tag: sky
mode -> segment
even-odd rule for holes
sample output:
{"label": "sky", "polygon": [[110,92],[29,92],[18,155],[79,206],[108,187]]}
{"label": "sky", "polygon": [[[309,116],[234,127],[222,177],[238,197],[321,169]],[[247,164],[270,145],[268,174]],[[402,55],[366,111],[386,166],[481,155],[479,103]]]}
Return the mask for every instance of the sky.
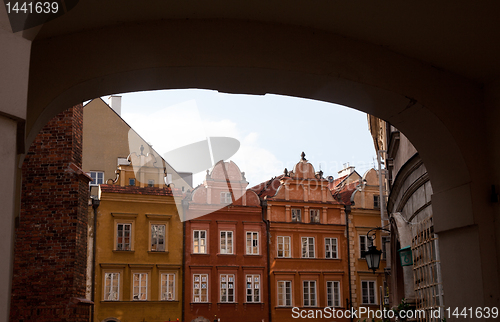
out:
{"label": "sky", "polygon": [[[324,177],[331,176],[338,177],[338,171],[342,169],[344,164],[349,163],[361,175],[374,166],[375,152],[372,139],[368,130],[367,117],[365,113],[339,105],[312,100],[276,95],[256,95],[228,94],[210,90],[186,89],[184,90],[168,90],[117,94],[122,96],[121,114],[124,120],[144,138],[161,155],[172,150],[207,138],[224,136],[236,139],[240,142],[240,148],[229,160],[234,161],[245,174],[250,187],[278,175],[282,174],[285,167],[290,171],[300,159],[300,154],[304,151],[307,159],[314,167],[316,171],[323,170]],[[202,171],[194,176],[193,182],[195,186],[202,182],[206,172]],[[104,101],[108,103],[108,97],[103,97]]]}

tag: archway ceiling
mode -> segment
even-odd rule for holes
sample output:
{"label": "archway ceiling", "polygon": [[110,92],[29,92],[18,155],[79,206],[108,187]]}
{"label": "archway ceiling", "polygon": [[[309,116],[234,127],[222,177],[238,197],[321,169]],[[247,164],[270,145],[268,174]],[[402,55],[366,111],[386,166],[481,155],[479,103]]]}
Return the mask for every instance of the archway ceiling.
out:
{"label": "archway ceiling", "polygon": [[483,1],[411,1],[391,0],[381,1],[365,0],[347,1],[321,0],[307,1],[285,0],[261,0],[245,1],[223,0],[188,0],[140,1],[122,0],[118,1],[82,0],[73,10],[59,18],[45,24],[37,34],[35,41],[79,32],[85,30],[100,29],[125,24],[170,19],[232,19],[301,26],[318,29],[381,46],[409,57],[429,63],[436,67],[461,75],[479,82],[487,82],[497,77],[500,73],[500,61],[498,54],[500,47],[500,20],[498,16],[500,9],[500,1],[493,0]]}

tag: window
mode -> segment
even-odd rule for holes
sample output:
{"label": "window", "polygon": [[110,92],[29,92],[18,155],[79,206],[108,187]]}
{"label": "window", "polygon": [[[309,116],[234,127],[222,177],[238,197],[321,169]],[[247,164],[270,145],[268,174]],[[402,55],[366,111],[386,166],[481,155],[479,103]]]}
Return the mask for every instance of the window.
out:
{"label": "window", "polygon": [[301,209],[299,209],[293,208],[292,210],[291,208],[292,214],[292,222],[301,222]]}
{"label": "window", "polygon": [[260,275],[246,275],[246,281],[247,279],[246,288],[246,302],[249,303],[259,303],[260,301]]}
{"label": "window", "polygon": [[194,274],[193,277],[193,296],[194,302],[208,302],[208,274]]}
{"label": "window", "polygon": [[313,223],[320,223],[320,210],[318,209],[310,209],[310,222]]}
{"label": "window", "polygon": [[119,295],[120,291],[119,287],[120,281],[120,273],[112,272],[114,273],[105,273],[104,290],[104,300],[107,301],[116,301],[120,300]]}
{"label": "window", "polygon": [[325,238],[325,258],[330,259],[334,259],[338,258],[337,251],[337,238]]}
{"label": "window", "polygon": [[292,296],[291,289],[291,281],[278,281],[278,306],[290,306],[292,305],[291,296]]}
{"label": "window", "polygon": [[120,250],[129,251],[131,250],[131,236],[132,224],[130,223],[118,223],[117,226],[117,241],[116,246],[117,244],[116,250]]}
{"label": "window", "polygon": [[148,274],[146,273],[134,273],[133,276],[133,300],[147,300],[148,288]]}
{"label": "window", "polygon": [[246,253],[248,254],[252,254],[254,255],[259,254],[258,236],[258,232],[246,232]]}
{"label": "window", "polygon": [[378,195],[373,195],[373,202],[374,208],[380,208],[380,196]]}
{"label": "window", "polygon": [[223,204],[228,204],[232,203],[232,199],[231,194],[230,192],[221,192],[220,197],[220,203]]}
{"label": "window", "polygon": [[223,303],[230,303],[234,302],[234,291],[235,287],[234,282],[234,275],[232,274],[221,274],[220,277],[220,301]]}
{"label": "window", "polygon": [[340,307],[340,285],[339,281],[327,281],[327,306],[330,307]]}
{"label": "window", "polygon": [[204,230],[194,230],[193,233],[193,253],[203,253],[203,254],[207,252],[206,245],[206,231]]}
{"label": "window", "polygon": [[390,244],[390,237],[388,236],[382,236],[382,259],[386,260],[387,258],[387,250]]}
{"label": "window", "polygon": [[157,251],[161,252],[165,251],[165,241],[166,225],[162,224],[152,224],[151,227],[151,251]]}
{"label": "window", "polygon": [[312,306],[316,306],[316,281],[303,281],[303,306],[306,307]]}
{"label": "window", "polygon": [[233,232],[231,231],[221,231],[220,234],[220,253],[223,254],[232,254],[233,252]]}
{"label": "window", "polygon": [[164,301],[171,301],[175,300],[175,274],[171,273],[163,273],[165,274],[161,274],[161,300]]}
{"label": "window", "polygon": [[287,258],[291,257],[290,244],[290,236],[278,236],[277,239],[277,257]]}
{"label": "window", "polygon": [[363,252],[368,250],[367,237],[366,235],[360,235],[359,238],[360,254],[360,258],[365,258],[364,254]]}
{"label": "window", "polygon": [[313,258],[315,257],[314,242],[314,237],[302,237],[302,258]]}
{"label": "window", "polygon": [[362,286],[362,304],[376,304],[375,291],[375,281],[363,281],[361,282]]}
{"label": "window", "polygon": [[129,178],[129,186],[135,186],[136,181],[135,178]]}
{"label": "window", "polygon": [[92,179],[92,182],[89,183],[92,185],[97,185],[104,184],[104,172],[96,171],[90,171],[92,172],[88,173]]}
{"label": "window", "polygon": [[149,179],[148,182],[148,187],[154,187],[155,183],[155,181],[151,179]]}

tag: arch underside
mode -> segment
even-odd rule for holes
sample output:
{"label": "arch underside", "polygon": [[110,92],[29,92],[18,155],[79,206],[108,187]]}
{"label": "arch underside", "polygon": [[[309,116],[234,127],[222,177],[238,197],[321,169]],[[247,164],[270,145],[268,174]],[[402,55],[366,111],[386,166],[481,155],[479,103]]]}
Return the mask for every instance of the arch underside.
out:
{"label": "arch underside", "polygon": [[[477,223],[478,212],[472,209],[473,199],[479,188],[470,181],[477,173],[476,165],[486,168],[492,165],[476,160],[468,153],[477,138],[483,135],[481,129],[471,134],[471,140],[462,140],[464,133],[458,124],[470,122],[472,126],[483,121],[483,116],[468,121],[466,111],[482,104],[482,91],[477,84],[452,74],[436,69],[429,65],[392,52],[382,47],[360,42],[323,31],[304,27],[235,20],[167,20],[163,21],[117,25],[49,39],[35,40],[32,45],[28,102],[27,143],[32,141],[42,126],[57,113],[80,102],[104,95],[134,91],[186,88],[214,89],[223,92],[262,95],[269,93],[313,99],[344,105],[376,116],[389,122],[404,133],[417,149],[427,168],[434,192],[433,201],[436,232],[443,232],[443,247],[454,248],[450,243],[455,237],[446,238],[447,232],[469,226],[466,236],[477,244],[495,243],[494,234],[481,235],[491,227],[470,228]],[[444,274],[447,260],[454,263],[456,255],[443,256]],[[481,271],[475,271],[479,275],[470,282],[482,284]]]}

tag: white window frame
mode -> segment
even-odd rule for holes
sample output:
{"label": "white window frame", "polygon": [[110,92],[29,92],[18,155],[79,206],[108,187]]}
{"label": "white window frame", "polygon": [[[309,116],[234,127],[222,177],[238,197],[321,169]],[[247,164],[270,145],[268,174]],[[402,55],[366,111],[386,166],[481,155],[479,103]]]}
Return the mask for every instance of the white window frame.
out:
{"label": "white window frame", "polygon": [[[132,235],[133,223],[129,222],[117,222],[116,225],[116,250],[121,251],[131,251],[132,249]],[[125,237],[125,231],[126,231],[125,227],[129,227],[129,230],[128,242],[127,244],[124,240],[128,237]],[[123,228],[121,232],[123,236],[121,236],[122,240],[121,244],[119,241],[120,235],[120,231],[119,227],[122,226]],[[125,246],[128,245],[128,248]]]}
{"label": "white window frame", "polygon": [[[120,301],[120,272],[106,272],[104,273],[103,294],[103,300],[106,301]],[[109,276],[111,276],[111,283],[109,286],[109,290],[107,290],[108,285],[107,287],[106,283],[108,275]],[[113,292],[113,298],[110,298],[112,294]],[[113,286],[115,289],[115,291],[113,291]]]}
{"label": "white window frame", "polygon": [[320,213],[321,215],[320,209],[310,209],[309,214],[310,212],[310,223],[319,223],[321,222],[320,217]]}
{"label": "white window frame", "polygon": [[[372,280],[361,280],[361,298],[362,304],[372,305],[376,305],[377,303],[377,292],[376,281]],[[365,299],[364,292],[366,288],[367,297],[368,301],[365,301]],[[370,300],[373,299],[373,301]]]}
{"label": "white window frame", "polygon": [[176,299],[176,274],[174,273],[161,273],[160,278],[160,300],[163,301],[175,301]]}
{"label": "white window frame", "polygon": [[[277,257],[280,258],[290,258],[291,256],[291,236],[277,236]],[[280,255],[280,251],[284,254],[281,257]],[[282,250],[280,250],[280,246],[281,244],[282,246]],[[288,250],[286,250],[286,245],[288,245]],[[280,239],[281,237],[282,241],[280,243]],[[286,256],[286,254],[288,251],[288,256]]]}
{"label": "white window frame", "polygon": [[[208,274],[193,274],[193,286],[192,290],[193,302],[198,303],[207,303],[209,294],[208,292],[209,290],[209,281]],[[197,289],[200,291],[199,294],[195,294]],[[201,294],[203,290],[205,290],[205,294]],[[205,300],[203,300],[203,296],[205,296]]]}
{"label": "white window frame", "polygon": [[[260,253],[259,236],[259,232],[253,231],[246,231],[246,254],[253,255],[259,255]],[[250,234],[250,238],[249,240],[249,236]]]}
{"label": "white window frame", "polygon": [[[326,237],[325,240],[325,258],[330,259],[337,259],[339,258],[338,253],[338,242],[337,238],[330,237]],[[329,241],[329,243],[326,242]],[[335,241],[334,242],[334,243],[331,242]],[[334,251],[333,249],[334,247]]]}
{"label": "white window frame", "polygon": [[291,211],[291,221],[294,222],[302,222],[302,218],[301,213],[302,215],[302,209],[298,208],[292,208]]}
{"label": "white window frame", "polygon": [[[161,223],[151,223],[150,226],[150,251],[155,252],[165,252],[167,249],[166,245],[167,224]],[[155,239],[153,235],[153,228],[157,226],[163,226],[163,242],[161,245],[158,240],[157,238],[155,243]],[[156,249],[154,249],[154,246],[156,246]]]}
{"label": "white window frame", "polygon": [[316,291],[317,289],[315,280],[304,280],[302,284],[303,284],[303,306],[306,307],[316,307],[317,305],[317,296]]}
{"label": "white window frame", "polygon": [[[301,237],[301,257],[304,258],[315,258],[315,237]],[[312,245],[312,250],[311,248]]]}
{"label": "white window frame", "polygon": [[[207,254],[207,230],[193,230],[193,254]],[[204,233],[205,237],[201,237],[202,232]],[[198,233],[198,237],[196,237],[196,233]],[[203,251],[201,251],[202,246],[203,247]],[[198,247],[198,250],[196,250],[196,247]]]}
{"label": "white window frame", "polygon": [[223,204],[231,204],[232,202],[232,197],[231,192],[227,192],[225,191],[220,193],[220,203]]}
{"label": "white window frame", "polygon": [[[132,275],[132,300],[135,301],[147,301],[148,299],[148,293],[149,289],[148,285],[149,275],[147,272],[134,272]],[[136,276],[138,279],[139,284],[137,287],[135,284],[136,280]],[[144,281],[145,285],[142,285]]]}
{"label": "white window frame", "polygon": [[222,231],[222,229],[219,234],[220,240],[219,239],[220,250],[220,254],[233,254],[234,246],[234,232],[230,230],[226,231]]}
{"label": "white window frame", "polygon": [[327,299],[327,307],[341,307],[341,301],[340,282],[338,281],[327,281],[326,283]]}
{"label": "white window frame", "polygon": [[246,275],[246,302],[249,303],[260,303],[261,301],[261,278],[260,274],[248,274],[250,275]]}
{"label": "white window frame", "polygon": [[292,305],[292,281],[290,280],[278,280],[277,283],[277,306],[282,307],[291,307]]}
{"label": "white window frame", "polygon": [[223,303],[234,303],[235,301],[236,294],[235,289],[235,274],[220,274],[219,284],[220,298],[220,302]]}
{"label": "white window frame", "polygon": [[88,172],[88,174],[92,179],[92,180],[89,184],[93,186],[104,184],[104,172],[102,171],[92,171]]}
{"label": "white window frame", "polygon": [[359,235],[359,244],[360,258],[365,258],[365,256],[363,254],[364,251],[368,251],[368,239],[366,235]]}

